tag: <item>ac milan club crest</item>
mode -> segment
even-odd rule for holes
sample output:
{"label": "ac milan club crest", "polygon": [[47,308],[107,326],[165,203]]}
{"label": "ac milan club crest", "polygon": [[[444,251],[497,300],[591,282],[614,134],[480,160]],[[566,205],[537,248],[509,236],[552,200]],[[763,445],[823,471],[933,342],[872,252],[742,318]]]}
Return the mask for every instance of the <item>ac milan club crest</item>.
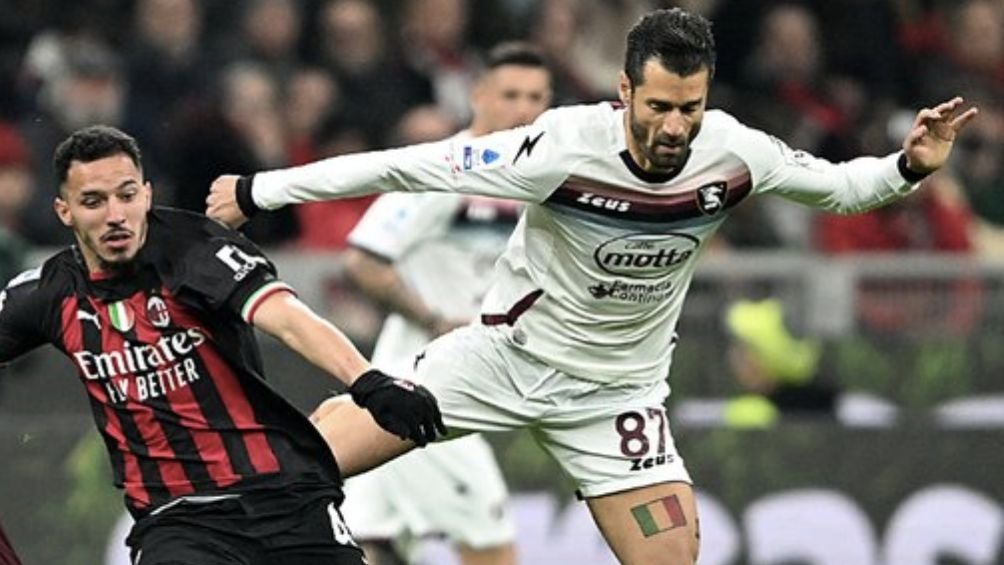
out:
{"label": "ac milan club crest", "polygon": [[146,307],[147,311],[147,317],[155,328],[166,328],[171,322],[168,308],[164,300],[158,296],[150,296],[147,301]]}

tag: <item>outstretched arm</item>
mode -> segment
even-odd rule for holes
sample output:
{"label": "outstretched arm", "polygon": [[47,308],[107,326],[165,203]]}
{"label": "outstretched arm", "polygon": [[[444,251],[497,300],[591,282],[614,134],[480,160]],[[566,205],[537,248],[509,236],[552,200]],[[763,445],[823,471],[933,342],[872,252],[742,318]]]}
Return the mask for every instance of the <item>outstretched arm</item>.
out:
{"label": "outstretched arm", "polygon": [[751,167],[758,192],[771,192],[808,205],[838,213],[849,214],[863,212],[902,198],[914,190],[925,177],[946,163],[956,136],[978,114],[976,107],[961,112],[962,98],[957,98],[934,107],[920,110],[910,131],[904,139],[902,150],[883,157],[864,156],[841,163],[832,163],[804,152],[793,150],[781,141],[751,129],[740,130],[730,141],[732,147]]}
{"label": "outstretched arm", "polygon": [[435,439],[437,432],[444,435],[445,427],[435,399],[425,388],[406,381],[392,378],[372,368],[365,359],[342,332],[312,311],[290,292],[276,292],[264,299],[253,313],[251,322],[258,328],[274,336],[309,361],[337,378],[346,385],[356,403],[369,410],[380,426],[402,438],[410,439],[420,446]]}
{"label": "outstretched arm", "polygon": [[232,227],[240,225],[259,209],[273,210],[286,205],[356,196],[378,192],[454,192],[534,202],[542,201],[561,184],[575,167],[578,157],[569,151],[572,145],[559,139],[559,135],[540,122],[531,126],[496,132],[486,136],[464,140],[453,139],[386,150],[343,155],[291,168],[256,173],[253,177],[221,176],[212,184],[207,201],[207,215]]}

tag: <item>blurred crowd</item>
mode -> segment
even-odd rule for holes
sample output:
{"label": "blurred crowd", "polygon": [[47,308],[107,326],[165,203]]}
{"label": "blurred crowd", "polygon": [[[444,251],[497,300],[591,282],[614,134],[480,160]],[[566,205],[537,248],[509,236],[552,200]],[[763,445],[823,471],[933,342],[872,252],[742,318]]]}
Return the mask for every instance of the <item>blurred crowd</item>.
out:
{"label": "blurred crowd", "polygon": [[[896,150],[917,109],[962,93],[982,114],[960,141],[951,167],[927,180],[927,189],[899,204],[853,218],[818,214],[776,199],[751,200],[738,208],[718,239],[720,249],[781,248],[820,253],[917,250],[1004,256],[1004,0],[826,0],[804,1],[685,0],[0,0],[0,266],[7,277],[25,248],[66,243],[70,233],[57,227],[50,203],[56,186],[48,161],[56,144],[71,130],[97,121],[122,127],[139,139],[158,202],[199,211],[214,176],[299,164],[319,158],[445,136],[463,127],[469,118],[468,93],[484,52],[499,40],[525,39],[536,43],[548,57],[557,77],[555,101],[560,104],[614,99],[625,31],[649,8],[677,5],[706,14],[715,24],[720,57],[710,104],[819,156],[839,161],[862,153],[881,154]],[[370,198],[298,206],[255,220],[248,233],[263,245],[338,250]]]}

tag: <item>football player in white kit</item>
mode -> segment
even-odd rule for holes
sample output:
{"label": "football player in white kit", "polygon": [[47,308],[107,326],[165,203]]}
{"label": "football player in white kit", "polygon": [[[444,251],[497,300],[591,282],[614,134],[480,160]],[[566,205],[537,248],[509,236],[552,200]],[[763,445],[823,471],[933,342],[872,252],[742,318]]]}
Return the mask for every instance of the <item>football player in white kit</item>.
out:
{"label": "football player in white kit", "polygon": [[[452,433],[527,428],[576,482],[601,532],[621,562],[644,565],[694,563],[700,541],[692,483],[674,444],[663,404],[669,391],[666,380],[676,339],[675,326],[701,249],[732,208],[751,195],[774,194],[829,211],[854,214],[907,196],[926,175],[945,164],[957,133],[977,115],[975,107],[962,111],[959,98],[920,111],[900,150],[884,157],[861,157],[838,165],[789,148],[777,139],[742,124],[721,110],[704,110],[716,59],[709,21],[677,8],[647,14],[630,32],[619,92],[623,107],[607,104],[561,107],[546,112],[532,125],[469,140],[456,140],[346,156],[248,177],[222,176],[212,185],[207,213],[233,226],[257,210],[378,191],[443,191],[511,198],[529,202],[495,270],[493,284],[483,303],[481,321],[434,340],[417,366],[416,379],[434,391]],[[364,411],[346,402],[320,425],[346,475],[372,467],[412,447],[372,424]]]}
{"label": "football player in white kit", "polygon": [[[476,319],[490,280],[491,270],[517,222],[520,206],[514,201],[451,193],[431,192],[417,195],[401,193],[386,194],[377,199],[351,233],[345,257],[346,272],[363,292],[390,311],[378,338],[371,362],[396,376],[409,376],[417,356],[433,337]],[[383,565],[378,556],[395,549],[382,546],[393,540],[439,534],[452,542],[463,565],[507,565],[515,562],[514,527],[508,511],[508,493],[491,448],[480,434],[472,434],[413,453],[349,480],[345,485],[346,501],[341,508],[347,523],[374,565]],[[469,128],[455,135],[458,142],[493,132],[532,123],[551,103],[551,76],[542,56],[529,44],[507,42],[492,49],[470,99],[474,116]],[[337,406],[335,399],[321,406],[312,417],[320,419]]]}

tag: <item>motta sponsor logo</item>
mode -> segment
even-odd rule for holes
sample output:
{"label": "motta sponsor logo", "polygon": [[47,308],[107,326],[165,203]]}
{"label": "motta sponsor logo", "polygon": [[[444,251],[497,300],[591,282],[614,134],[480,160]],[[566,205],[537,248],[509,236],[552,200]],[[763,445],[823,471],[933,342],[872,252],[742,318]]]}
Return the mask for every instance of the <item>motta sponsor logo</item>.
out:
{"label": "motta sponsor logo", "polygon": [[74,352],[73,357],[83,376],[89,380],[105,380],[122,375],[155,370],[169,364],[176,362],[207,341],[205,335],[197,329],[191,328],[185,331],[162,337],[155,343],[135,345],[127,341],[121,349],[97,353],[86,351]]}
{"label": "motta sponsor logo", "polygon": [[599,246],[594,253],[594,258],[598,267],[609,274],[644,279],[653,279],[661,277],[674,270],[694,256],[700,243],[698,239],[690,235],[674,233],[660,234],[649,234],[642,233],[628,235],[607,241]]}

